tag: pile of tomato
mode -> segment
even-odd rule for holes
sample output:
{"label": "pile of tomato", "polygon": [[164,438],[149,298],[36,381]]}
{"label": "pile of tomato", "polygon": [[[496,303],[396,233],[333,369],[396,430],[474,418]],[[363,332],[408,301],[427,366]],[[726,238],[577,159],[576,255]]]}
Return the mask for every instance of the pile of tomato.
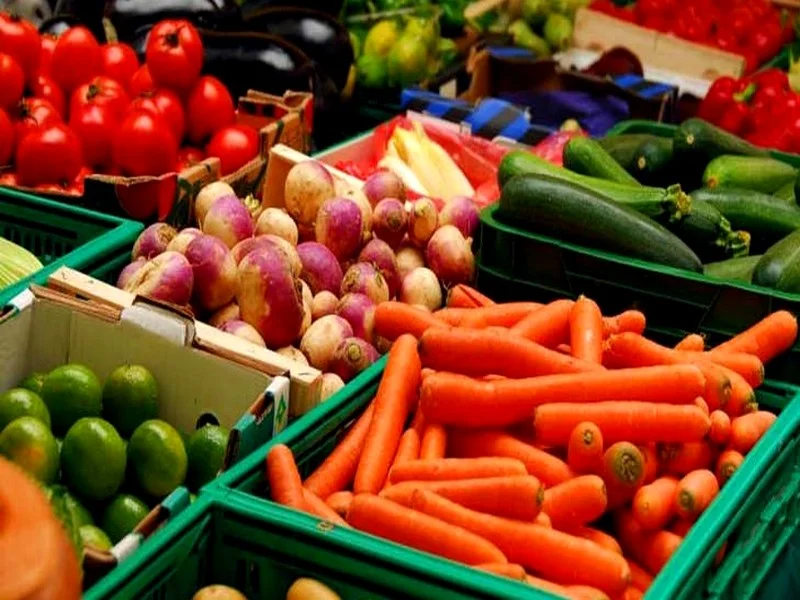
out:
{"label": "pile of tomato", "polygon": [[209,156],[219,157],[223,175],[235,171],[259,154],[259,133],[250,126],[237,124],[233,99],[224,84],[214,77],[201,75],[204,56],[202,38],[189,21],[169,20],[156,23],[147,40],[144,64],[140,64],[134,49],[123,43],[100,44],[88,29],[77,25],[57,37],[39,34],[30,23],[0,12],[0,167],[5,166],[0,177],[0,185],[18,185],[46,191],[82,194],[84,177],[93,173],[124,176],[157,176],[180,170]]}
{"label": "pile of tomato", "polygon": [[776,55],[784,44],[791,42],[794,38],[793,23],[788,11],[780,11],[768,0],[638,0],[629,6],[619,6],[611,0],[594,0],[590,5],[591,9],[665,33],[669,33],[686,40],[711,46],[743,56],[746,61],[746,72],[752,72],[759,65]]}

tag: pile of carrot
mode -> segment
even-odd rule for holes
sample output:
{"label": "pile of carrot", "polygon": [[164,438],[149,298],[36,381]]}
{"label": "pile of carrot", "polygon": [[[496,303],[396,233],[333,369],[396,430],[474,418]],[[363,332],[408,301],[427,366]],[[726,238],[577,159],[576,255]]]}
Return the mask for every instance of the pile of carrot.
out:
{"label": "pile of carrot", "polygon": [[763,382],[765,363],[792,346],[797,336],[797,319],[781,310],[719,346],[706,349],[703,337],[690,334],[672,349],[645,338],[645,315],[633,310],[608,318],[592,300],[496,304],[473,289],[458,285],[449,295],[448,307],[433,313],[392,301],[377,306],[374,330],[394,343],[377,394],[328,458],[302,482],[291,451],[281,444],[272,448],[266,460],[272,500],[322,518],[562,595],[582,599],[639,599],[697,521],[777,416],[758,409],[754,389]]}

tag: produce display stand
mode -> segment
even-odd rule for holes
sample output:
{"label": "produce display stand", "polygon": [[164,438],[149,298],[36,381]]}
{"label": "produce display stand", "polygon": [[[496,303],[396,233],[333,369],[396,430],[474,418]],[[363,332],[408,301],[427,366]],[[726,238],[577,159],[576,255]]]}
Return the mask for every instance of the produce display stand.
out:
{"label": "produce display stand", "polygon": [[44,284],[51,273],[62,266],[68,266],[82,271],[104,281],[114,281],[118,272],[130,261],[130,249],[144,226],[139,223],[39,198],[29,194],[6,188],[0,188],[0,235],[34,253],[44,266],[38,273],[4,289],[0,289],[0,311],[9,301],[32,283]]}

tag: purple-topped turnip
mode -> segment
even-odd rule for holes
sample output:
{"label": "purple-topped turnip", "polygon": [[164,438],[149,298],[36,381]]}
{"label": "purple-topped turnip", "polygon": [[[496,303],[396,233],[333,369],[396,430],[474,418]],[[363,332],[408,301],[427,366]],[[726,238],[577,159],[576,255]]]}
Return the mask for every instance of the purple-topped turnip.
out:
{"label": "purple-topped turnip", "polygon": [[161,254],[149,261],[129,277],[124,289],[132,293],[179,305],[187,305],[192,295],[193,281],[192,267],[186,258],[180,253],[168,251]]}
{"label": "purple-topped turnip", "polygon": [[255,227],[255,235],[271,234],[275,235],[285,240],[294,246],[298,244],[298,229],[296,224],[290,215],[283,210],[275,208],[266,208],[259,217]]}
{"label": "purple-topped turnip", "polygon": [[270,234],[245,239],[237,244],[232,250],[232,255],[235,261],[238,265],[245,256],[254,250],[266,247],[272,247],[277,249],[284,254],[294,274],[298,275],[302,269],[302,264],[294,246],[282,238]]}
{"label": "purple-topped turnip", "polygon": [[334,314],[339,299],[332,293],[326,290],[323,290],[314,296],[312,300],[312,319],[316,320],[322,317],[330,314]]}
{"label": "purple-topped turnip", "polygon": [[208,321],[211,326],[219,328],[227,322],[233,320],[240,320],[240,312],[238,304],[231,302],[230,303],[220,308],[212,314]]}
{"label": "purple-topped turnip", "polygon": [[336,349],[329,368],[331,372],[336,374],[345,382],[347,382],[373,364],[380,357],[377,351],[369,342],[357,337],[351,337],[342,341]]}
{"label": "purple-topped turnip", "polygon": [[426,251],[426,256],[428,265],[438,278],[441,283],[448,288],[460,283],[470,283],[474,275],[474,256],[471,249],[471,240],[467,240],[454,225],[445,225],[436,231],[429,241]]}
{"label": "purple-topped turnip", "polygon": [[339,344],[345,339],[353,336],[353,330],[347,321],[337,315],[327,315],[312,323],[301,340],[300,349],[308,359],[310,366],[323,371],[327,370],[333,358],[334,353]]}
{"label": "purple-topped turnip", "polygon": [[381,201],[386,198],[394,198],[404,202],[406,198],[405,186],[399,177],[390,171],[384,170],[378,170],[367,178],[362,189],[372,206],[374,207]]}
{"label": "purple-topped turnip", "polygon": [[205,234],[214,236],[222,240],[230,249],[238,243],[253,236],[254,230],[252,219],[250,213],[241,201],[235,196],[224,196],[216,200],[208,210],[203,221],[202,230]]}
{"label": "purple-topped turnip", "polygon": [[432,200],[428,198],[420,198],[413,203],[409,212],[408,233],[409,238],[412,243],[423,249],[438,227],[438,215],[436,207]]}
{"label": "purple-topped turnip", "polygon": [[412,246],[403,246],[396,252],[396,260],[398,267],[398,274],[401,281],[412,271],[417,268],[425,266],[425,257],[421,250]]}
{"label": "purple-topped turnip", "polygon": [[202,224],[208,211],[214,202],[221,197],[230,196],[236,197],[235,190],[228,184],[221,181],[215,181],[204,186],[198,193],[194,203],[194,207],[195,219],[198,225],[202,227]]}
{"label": "purple-topped turnip", "polygon": [[310,227],[314,227],[319,209],[325,201],[335,196],[334,181],[328,170],[319,162],[312,160],[308,160],[296,164],[292,167],[287,175],[284,186],[284,197],[285,205],[290,215],[297,223]]}
{"label": "purple-topped turnip", "polygon": [[345,319],[352,327],[354,336],[361,338],[369,342],[373,342],[375,303],[367,296],[360,293],[350,293],[343,296],[336,305],[335,310],[335,314]]}
{"label": "purple-topped turnip", "polygon": [[465,238],[471,238],[474,234],[479,222],[479,211],[476,204],[470,197],[464,196],[456,196],[447,202],[439,215],[439,225],[452,225],[459,229],[459,230]]}
{"label": "purple-topped turnip", "polygon": [[356,254],[361,244],[362,236],[362,219],[361,212],[358,206],[352,199],[337,197],[324,202],[318,211],[315,228],[316,241],[329,248],[339,261],[343,261]]}
{"label": "purple-topped turnip", "polygon": [[375,207],[372,217],[372,229],[374,236],[386,242],[391,248],[395,249],[399,247],[407,232],[408,220],[408,214],[403,203],[399,200],[395,198],[384,198]]}
{"label": "purple-topped turnip", "polygon": [[424,267],[419,267],[410,272],[403,280],[399,297],[400,301],[412,305],[421,306],[430,311],[434,311],[441,307],[442,303],[442,295],[440,283],[437,277],[433,271]]}
{"label": "purple-topped turnip", "polygon": [[244,321],[238,320],[230,320],[221,325],[219,329],[262,347],[266,348],[266,344],[261,336],[256,329]]}
{"label": "purple-topped turnip", "polygon": [[340,196],[354,201],[359,208],[362,220],[362,243],[368,242],[372,235],[372,219],[373,209],[367,198],[361,190],[350,188],[341,193]]}
{"label": "purple-topped turnip", "polygon": [[178,233],[175,228],[165,223],[156,223],[147,227],[138,237],[134,244],[131,256],[131,260],[135,261],[139,258],[150,259],[166,251],[169,244],[175,237]]}
{"label": "purple-topped turnip", "polygon": [[374,267],[371,264],[360,262],[351,266],[343,276],[340,292],[342,296],[349,293],[358,293],[365,294],[376,304],[389,300],[389,288],[382,274]]}
{"label": "purple-topped turnip", "polygon": [[389,297],[394,298],[399,290],[401,281],[399,276],[397,263],[395,255],[391,247],[385,242],[377,238],[372,240],[364,246],[358,256],[358,262],[364,262],[374,265],[383,276],[389,289]]}
{"label": "purple-topped turnip", "polygon": [[302,266],[300,277],[308,284],[313,294],[317,294],[322,291],[329,291],[335,294],[339,293],[343,276],[341,267],[335,255],[325,246],[317,242],[305,242],[297,246],[297,250]]}
{"label": "purple-topped turnip", "polygon": [[175,251],[185,255],[186,250],[189,244],[197,237],[204,234],[201,230],[196,228],[187,228],[180,231],[169,243],[166,249],[169,251]]}
{"label": "purple-topped turnip", "polygon": [[118,277],[116,286],[121,289],[126,289],[127,284],[137,272],[147,264],[147,260],[142,257],[140,257],[123,268]]}
{"label": "purple-topped turnip", "polygon": [[333,373],[324,373],[322,376],[322,382],[320,392],[320,400],[323,401],[328,399],[342,389],[345,385],[344,381],[337,375]]}
{"label": "purple-topped turnip", "polygon": [[207,235],[201,235],[193,240],[187,248],[185,256],[192,267],[194,280],[193,291],[193,302],[206,311],[213,311],[222,307],[230,302],[235,296],[237,285],[237,266],[229,249],[222,241],[215,237]]}
{"label": "purple-topped turnip", "polygon": [[281,355],[291,359],[299,364],[308,366],[308,361],[305,356],[300,350],[293,346],[285,346],[285,347],[278,349],[277,353]]}

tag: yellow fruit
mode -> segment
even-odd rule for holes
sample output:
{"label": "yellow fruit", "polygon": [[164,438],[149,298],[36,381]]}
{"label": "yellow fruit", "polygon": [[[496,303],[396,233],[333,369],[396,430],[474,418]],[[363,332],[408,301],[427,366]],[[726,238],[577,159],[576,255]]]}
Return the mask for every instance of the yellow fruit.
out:
{"label": "yellow fruit", "polygon": [[364,42],[363,51],[364,55],[386,56],[398,39],[400,33],[397,25],[394,21],[388,20],[377,22],[368,32]]}

